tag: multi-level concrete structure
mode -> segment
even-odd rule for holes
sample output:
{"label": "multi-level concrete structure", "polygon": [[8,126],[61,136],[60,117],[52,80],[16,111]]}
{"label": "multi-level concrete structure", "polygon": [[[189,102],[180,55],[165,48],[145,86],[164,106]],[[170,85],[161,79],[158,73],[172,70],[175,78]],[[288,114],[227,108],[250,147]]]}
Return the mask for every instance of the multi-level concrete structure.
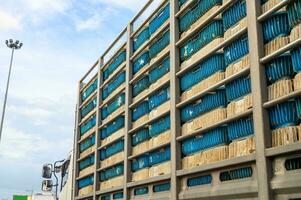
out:
{"label": "multi-level concrete structure", "polygon": [[[150,0],[121,33],[79,82],[78,113],[77,118],[75,142],[75,180],[74,199],[210,199],[301,199],[301,164],[300,97],[301,41],[300,37],[301,7],[301,0],[178,0],[162,1],[161,5],[140,25],[136,27],[137,20],[152,3]],[[121,44],[113,55],[108,57],[109,53],[117,44]],[[91,72],[93,77],[85,82]]]}

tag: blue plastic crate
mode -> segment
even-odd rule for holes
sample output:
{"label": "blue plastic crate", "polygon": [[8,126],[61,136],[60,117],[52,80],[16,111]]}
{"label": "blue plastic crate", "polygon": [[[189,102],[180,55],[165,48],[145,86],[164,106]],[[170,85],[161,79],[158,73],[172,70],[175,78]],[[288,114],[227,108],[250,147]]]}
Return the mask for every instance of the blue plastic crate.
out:
{"label": "blue plastic crate", "polygon": [[211,94],[209,94],[203,97],[197,101],[182,108],[181,111],[181,122],[184,123],[189,121],[199,116],[200,115],[217,108],[226,106],[227,105],[226,96],[225,90],[217,90],[217,91]]}
{"label": "blue plastic crate", "polygon": [[111,200],[110,194],[106,194],[106,195],[101,197],[101,200]]}
{"label": "blue plastic crate", "polygon": [[103,88],[102,95],[102,99],[105,100],[109,95],[110,94],[116,89],[123,83],[125,82],[125,71],[124,71],[118,75],[110,82]]}
{"label": "blue plastic crate", "polygon": [[135,188],[134,191],[134,196],[138,196],[148,194],[148,190],[149,192],[148,187],[141,187],[139,188]]}
{"label": "blue plastic crate", "polygon": [[230,102],[246,95],[250,93],[251,93],[251,80],[249,76],[245,77],[243,77],[235,80],[227,84],[226,85],[226,91],[227,101]]}
{"label": "blue plastic crate", "polygon": [[147,154],[143,155],[133,160],[132,159],[131,167],[131,171],[134,172],[138,171],[142,169],[147,168],[150,166],[149,163],[149,156],[150,155]]}
{"label": "blue plastic crate", "polygon": [[245,35],[240,38],[234,41],[230,44],[225,47],[224,48],[224,53],[226,67],[227,66],[231,64],[240,59],[249,53],[248,35]]}
{"label": "blue plastic crate", "polygon": [[232,141],[241,138],[249,136],[254,134],[254,130],[253,119],[252,117],[247,117],[249,118],[240,119],[236,121],[232,122],[227,125],[228,135],[229,140]]}
{"label": "blue plastic crate", "polygon": [[110,122],[107,126],[101,129],[101,139],[104,139],[108,137],[117,131],[124,127],[124,116],[121,116],[117,117],[114,121]]}
{"label": "blue plastic crate", "polygon": [[97,98],[95,97],[94,99],[81,109],[81,118],[85,117],[85,116],[95,108],[97,104]]}
{"label": "blue plastic crate", "polygon": [[189,41],[184,43],[184,45],[180,47],[180,54],[181,62],[182,62],[188,59],[203,47],[208,44],[212,41],[217,38],[223,37],[223,25],[222,20],[212,20],[214,21],[202,29],[192,37]]}
{"label": "blue plastic crate", "polygon": [[234,180],[246,178],[251,177],[253,173],[253,171],[251,167],[244,167],[246,168],[242,168],[226,171],[220,173],[220,181],[222,182]]}
{"label": "blue plastic crate", "polygon": [[149,63],[150,59],[149,55],[149,51],[147,51],[145,52],[138,57],[138,58],[133,61],[133,65],[132,68],[133,74],[135,74],[140,70],[147,64]]}
{"label": "blue plastic crate", "polygon": [[93,154],[89,156],[88,156],[84,159],[79,162],[79,170],[82,170],[88,167],[93,165],[95,160],[95,155]]}
{"label": "blue plastic crate", "polygon": [[79,146],[80,146],[80,152],[82,152],[89,148],[95,144],[95,135],[92,136],[86,139],[82,142],[81,142]]}
{"label": "blue plastic crate", "polygon": [[287,171],[289,171],[301,169],[301,157],[297,157],[295,158],[287,159],[285,162],[285,167]]}
{"label": "blue plastic crate", "polygon": [[147,128],[143,128],[145,129],[141,129],[132,135],[132,146],[135,146],[149,139],[150,138],[149,131]]}
{"label": "blue plastic crate", "polygon": [[150,166],[151,166],[162,163],[166,161],[169,161],[170,159],[170,146],[163,148],[162,149],[151,152],[149,156],[149,162]]}
{"label": "blue plastic crate", "polygon": [[227,129],[224,127],[220,127],[205,133],[199,136],[196,136],[183,141],[182,144],[182,153],[184,156],[191,155],[197,152],[205,150],[213,147],[216,146],[229,143],[229,141],[227,133]]}
{"label": "blue plastic crate", "polygon": [[101,154],[100,156],[101,160],[104,160],[120,152],[124,151],[124,140],[122,140],[124,139],[120,140],[110,145],[106,148],[101,150]]}
{"label": "blue plastic crate", "polygon": [[168,191],[170,190],[170,182],[167,183],[157,184],[153,186],[153,191],[154,193]]}
{"label": "blue plastic crate", "polygon": [[149,130],[149,134],[151,137],[155,137],[160,134],[170,129],[170,116],[168,116],[170,115],[166,116],[156,121],[151,124],[150,123]]}
{"label": "blue plastic crate", "polygon": [[225,32],[227,30],[236,24],[247,15],[246,8],[246,2],[245,0],[242,0],[238,1],[233,5],[226,10],[222,15],[224,27]]}
{"label": "blue plastic crate", "polygon": [[297,73],[301,72],[301,47],[298,47],[292,50],[291,51],[292,62],[294,71]]}
{"label": "blue plastic crate", "polygon": [[278,104],[270,109],[269,110],[270,124],[272,129],[280,128],[286,126],[292,125],[296,125],[298,122],[297,110],[296,108],[295,101],[288,101],[280,104]]}
{"label": "blue plastic crate", "polygon": [[113,178],[124,174],[124,164],[118,164],[118,165],[111,167],[103,171],[101,171],[100,176],[100,180],[103,181],[108,180]]}
{"label": "blue plastic crate", "polygon": [[148,113],[149,113],[149,105],[148,101],[144,101],[142,102],[138,105],[138,106],[133,109],[132,114],[132,120],[133,122],[137,120],[141,117]]}
{"label": "blue plastic crate", "polygon": [[150,38],[149,27],[145,27],[133,40],[133,48],[134,52],[141,46]]}
{"label": "blue plastic crate", "polygon": [[287,54],[278,57],[267,63],[265,67],[266,69],[266,74],[267,80],[269,83],[273,83],[280,79],[286,78],[290,78],[294,76],[294,73],[292,65],[291,56]]}
{"label": "blue plastic crate", "polygon": [[184,32],[202,16],[212,8],[217,5],[221,5],[222,4],[222,0],[198,0],[200,1],[195,1],[190,7],[188,11],[179,19],[179,26],[180,32]]}
{"label": "blue plastic crate", "polygon": [[203,185],[211,184],[212,180],[212,176],[210,175],[202,175],[204,176],[199,176],[191,178],[188,178],[187,181],[187,186],[190,187],[198,186]]}
{"label": "blue plastic crate", "polygon": [[168,3],[164,8],[157,13],[154,18],[150,21],[149,26],[149,31],[151,35],[155,33],[161,25],[163,25],[165,21],[169,18],[170,12],[170,8]]}
{"label": "blue plastic crate", "polygon": [[146,75],[144,76],[139,80],[135,83],[133,84],[132,89],[132,96],[135,97],[138,95],[144,90],[148,88],[150,83],[149,81],[149,77],[150,76]]}
{"label": "blue plastic crate", "polygon": [[179,6],[181,6],[185,4],[187,0],[179,0]]}
{"label": "blue plastic crate", "polygon": [[149,97],[149,110],[151,110],[159,106],[170,99],[169,86],[168,88],[164,88],[160,90],[156,93],[153,95]]}
{"label": "blue plastic crate", "polygon": [[290,27],[292,28],[301,22],[301,0],[295,0],[293,1],[292,1],[288,4],[287,9],[288,16]]}
{"label": "blue plastic crate", "polygon": [[98,83],[98,79],[96,79],[92,84],[81,93],[81,97],[82,101],[84,101],[97,89]]}
{"label": "blue plastic crate", "polygon": [[182,92],[187,90],[201,81],[209,77],[215,73],[217,72],[224,71],[225,69],[224,55],[220,53],[217,53],[205,60],[201,63],[199,64],[191,70],[184,74],[180,79],[180,87]]}
{"label": "blue plastic crate", "polygon": [[80,134],[82,135],[86,133],[87,132],[96,125],[96,116],[94,113],[94,115],[80,126]]}
{"label": "blue plastic crate", "polygon": [[149,50],[149,55],[150,59],[151,59],[157,56],[163,49],[169,45],[170,41],[170,34],[169,30],[165,32],[164,33],[164,34],[153,43],[150,45]]}
{"label": "blue plastic crate", "polygon": [[262,26],[264,42],[267,43],[273,40],[278,37],[282,36],[286,36],[290,33],[290,29],[288,19],[287,13],[285,12],[279,12],[272,15],[272,16],[265,21],[263,22]]}
{"label": "blue plastic crate", "polygon": [[126,52],[125,50],[121,52],[114,58],[113,58],[111,62],[108,66],[106,70],[104,70],[103,75],[103,81],[107,80],[112,73],[124,62],[125,62],[126,58]]}
{"label": "blue plastic crate", "polygon": [[150,69],[149,76],[149,80],[150,84],[154,83],[155,82],[170,71],[170,58],[168,57],[166,58],[158,65],[151,70]]}
{"label": "blue plastic crate", "polygon": [[101,114],[102,114],[101,116],[102,120],[106,119],[107,117],[120,107],[125,104],[125,93],[123,93],[118,96],[110,103],[101,109]]}
{"label": "blue plastic crate", "polygon": [[113,194],[113,199],[123,199],[124,195],[123,196],[123,192],[118,192]]}
{"label": "blue plastic crate", "polygon": [[94,180],[93,175],[89,176],[88,176],[84,178],[79,180],[78,183],[78,188],[81,189],[90,185],[93,185]]}

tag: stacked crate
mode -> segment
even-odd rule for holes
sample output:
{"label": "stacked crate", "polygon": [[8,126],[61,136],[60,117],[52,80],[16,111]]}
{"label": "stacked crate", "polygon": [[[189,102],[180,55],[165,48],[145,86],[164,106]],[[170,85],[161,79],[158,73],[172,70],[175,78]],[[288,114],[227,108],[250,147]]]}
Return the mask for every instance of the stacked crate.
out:
{"label": "stacked crate", "polygon": [[[100,115],[101,120],[100,131],[100,147],[98,148],[100,157],[99,170],[99,181],[100,179],[99,187],[101,191],[107,190],[113,188],[121,188],[124,182],[124,149],[125,121],[125,82],[126,76],[125,72],[126,60],[126,51],[123,45],[103,67],[101,71],[101,74],[103,81],[100,87],[101,91]],[[110,193],[101,198],[107,199],[115,196]],[[120,196],[119,192],[115,197],[116,198]]]}
{"label": "stacked crate", "polygon": [[[297,46],[289,51],[285,52],[281,55],[275,56],[268,62],[265,65],[268,89],[268,102],[277,101],[272,106],[268,107],[270,120],[270,125],[272,132],[272,147],[288,145],[301,141],[300,122],[300,102],[299,98],[286,98],[291,94],[300,90],[300,77],[299,72],[301,68],[300,61],[301,60],[300,53],[301,48]],[[262,22],[264,41],[269,44],[274,43],[273,50],[265,52],[265,56],[269,56],[274,52],[282,48],[299,39],[298,32],[301,20],[301,7],[300,9],[301,1],[291,1],[287,6],[268,16],[267,19]],[[263,3],[263,6],[272,4],[271,0]],[[279,98],[284,100],[278,102]]]}
{"label": "stacked crate", "polygon": [[130,193],[131,199],[136,200],[141,200],[153,198],[154,199],[170,199],[170,182],[162,181],[164,182],[154,183],[150,185],[144,185],[137,187],[133,188]]}
{"label": "stacked crate", "polygon": [[124,196],[122,191],[118,191],[120,192],[108,193],[104,195],[101,195],[99,199],[100,200],[112,200],[119,199],[123,199]]}
{"label": "stacked crate", "polygon": [[[242,0],[230,2],[200,0],[202,1],[195,1],[179,19],[180,31],[182,30],[180,41],[180,56],[181,66],[179,74],[180,78],[180,89],[181,93],[179,106],[181,115],[181,135],[178,139],[182,141],[182,169],[188,169],[209,164],[231,158],[248,155],[254,153],[255,147],[252,114],[251,80],[249,74],[250,69],[248,37],[246,33],[247,26],[246,13],[246,1]],[[211,20],[205,20],[226,4],[230,4],[224,11]],[[239,115],[243,119],[237,120]]]}
{"label": "stacked crate", "polygon": [[95,167],[95,153],[96,147],[95,143],[96,129],[97,131],[96,124],[97,96],[98,78],[95,75],[81,90],[80,96],[79,117],[79,137],[77,143],[78,143],[79,153],[77,161],[78,168],[77,181],[78,191],[78,195],[87,195],[93,193],[93,182]]}
{"label": "stacked crate", "polygon": [[[132,122],[129,130],[131,149],[129,157],[131,164],[131,182],[137,182],[163,175],[170,174],[170,132],[170,90],[169,86],[170,82],[170,64],[169,51],[170,47],[169,16],[169,3],[163,1],[159,9],[153,14],[136,30],[132,36],[133,40],[133,53],[131,57],[132,65],[132,73],[130,77],[131,98],[130,102],[131,118]],[[142,192],[134,192],[138,194]]]}

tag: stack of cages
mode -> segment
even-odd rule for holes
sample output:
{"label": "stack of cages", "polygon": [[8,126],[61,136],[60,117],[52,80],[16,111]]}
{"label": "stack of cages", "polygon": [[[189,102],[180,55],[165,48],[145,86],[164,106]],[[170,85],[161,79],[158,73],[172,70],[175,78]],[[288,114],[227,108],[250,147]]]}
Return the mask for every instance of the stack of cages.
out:
{"label": "stack of cages", "polygon": [[[282,148],[288,149],[300,144],[301,138],[301,130],[300,126],[301,112],[301,102],[300,98],[301,80],[301,47],[300,43],[301,29],[301,0],[295,0],[289,1],[284,4],[278,0],[261,0],[263,17],[259,17],[259,21],[262,25],[262,34],[264,45],[264,54],[261,60],[265,68],[267,89],[267,97],[264,106],[269,112],[271,146],[270,150]],[[300,177],[301,171],[301,155],[297,153],[292,153],[285,156],[271,155],[273,162],[273,169],[272,188],[275,194],[274,199],[280,199],[285,198],[290,200],[301,196],[301,192],[297,190],[290,192],[284,189],[289,188],[288,182],[301,181],[295,177]],[[277,10],[272,8],[278,7]]]}
{"label": "stack of cages", "polygon": [[[214,168],[210,171],[203,172],[202,168],[208,168],[218,162],[221,166],[225,160],[254,156],[255,150],[255,145],[252,110],[252,96],[250,72],[249,45],[247,30],[247,8],[245,0],[230,1],[226,0],[203,0],[187,1],[179,0],[180,10],[177,15],[179,23],[180,38],[176,45],[179,49],[180,57],[180,67],[177,73],[180,83],[180,99],[177,105],[180,111],[181,133],[177,140],[181,142],[182,158],[182,167],[179,171],[181,175],[181,186],[180,199],[192,197],[202,197],[210,195],[210,191],[217,190],[223,191],[231,184],[235,184],[236,188],[256,188],[256,166],[254,161],[246,165],[241,164],[237,166],[225,167],[221,171]],[[190,171],[195,171],[192,176]]]}
{"label": "stack of cages", "polygon": [[[170,37],[169,24],[170,6],[168,1],[162,1],[158,8],[135,30],[131,36],[133,51],[130,57],[131,65],[129,85],[130,93],[130,103],[129,107],[130,111],[129,145],[131,146],[129,153],[130,171],[130,184],[134,182],[134,186],[130,188],[130,199],[137,199],[151,198],[169,196],[171,167],[170,156],[170,141],[171,137],[170,126],[170,61],[169,55],[170,53]],[[157,177],[168,177],[164,182],[151,182],[146,185],[141,185],[142,181],[150,180]]]}
{"label": "stack of cages", "polygon": [[[80,88],[79,101],[78,126],[78,136],[76,144],[78,149],[78,154],[76,155],[76,159],[78,171],[76,175],[77,189],[78,187],[77,196],[84,196],[88,195],[92,196],[94,191],[93,188],[94,181],[95,163],[96,140],[97,124],[97,117],[96,119],[97,111],[97,98],[98,78],[96,73],[85,85],[82,81]],[[97,63],[94,67],[98,65]]]}
{"label": "stack of cages", "polygon": [[124,136],[125,138],[125,107],[126,91],[125,93],[126,85],[126,59],[127,55],[125,38],[127,34],[125,29],[107,51],[113,52],[111,57],[106,54],[104,55],[110,57],[100,69],[100,74],[102,81],[100,85],[100,120],[99,135],[100,145],[98,149],[99,155],[99,168],[97,169],[99,181],[97,184],[98,191],[100,191],[98,199],[123,199],[124,171],[125,143]]}

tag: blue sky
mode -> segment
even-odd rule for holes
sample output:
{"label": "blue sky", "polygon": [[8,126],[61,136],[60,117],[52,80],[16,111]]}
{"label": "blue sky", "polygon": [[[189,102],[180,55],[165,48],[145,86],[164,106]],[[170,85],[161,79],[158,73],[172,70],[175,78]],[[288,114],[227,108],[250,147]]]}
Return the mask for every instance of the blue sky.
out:
{"label": "blue sky", "polygon": [[77,91],[77,82],[87,70],[97,59],[114,38],[125,26],[146,0],[8,0],[0,0],[0,110],[1,112],[10,56],[10,52],[5,45],[4,41],[9,38],[18,39],[24,43],[24,47],[16,52],[14,63],[3,136],[0,146],[0,199],[10,199],[13,193],[24,194],[31,192],[27,191],[33,189],[38,193],[41,182],[41,164],[64,158],[72,148],[74,120],[74,113]]}

